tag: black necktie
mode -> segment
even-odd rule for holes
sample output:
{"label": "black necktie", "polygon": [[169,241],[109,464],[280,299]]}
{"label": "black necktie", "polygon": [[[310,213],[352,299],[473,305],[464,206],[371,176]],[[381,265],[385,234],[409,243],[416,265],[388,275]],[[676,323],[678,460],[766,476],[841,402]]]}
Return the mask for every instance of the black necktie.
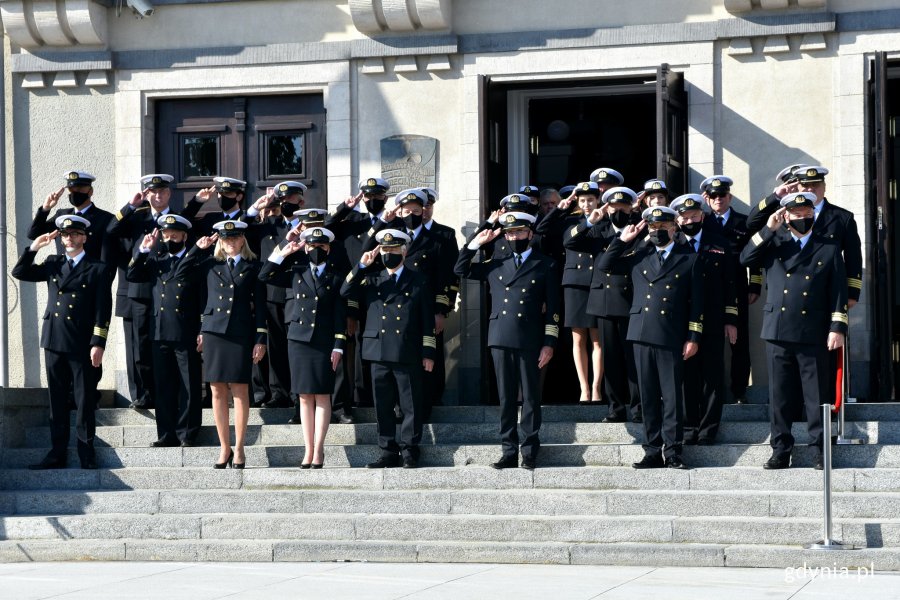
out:
{"label": "black necktie", "polygon": [[522,259],[521,255],[517,254],[515,256],[515,265],[516,269],[520,268],[522,264]]}
{"label": "black necktie", "polygon": [[664,264],[665,256],[665,250],[658,252],[658,257],[660,265]]}
{"label": "black necktie", "polygon": [[317,266],[313,265],[311,268],[312,274],[314,280],[317,280],[319,276],[319,271]]}
{"label": "black necktie", "polygon": [[799,253],[802,249],[802,244],[801,240],[797,239],[799,240],[795,240],[796,250]]}
{"label": "black necktie", "polygon": [[699,241],[695,238],[691,240],[692,249],[696,252],[698,251]]}
{"label": "black necktie", "polygon": [[235,261],[234,258],[228,258],[227,261],[228,265],[230,270],[233,270],[235,265]]}
{"label": "black necktie", "polygon": [[398,282],[399,278],[399,274],[398,273],[394,273],[392,274],[391,275],[391,280],[393,284],[396,284]]}
{"label": "black necktie", "polygon": [[724,228],[724,222],[725,224],[724,217],[721,216],[717,216],[717,220],[720,226]]}
{"label": "black necktie", "polygon": [[74,267],[74,259],[68,258],[65,265],[64,265],[62,270],[63,272],[63,276],[68,276],[71,272]]}
{"label": "black necktie", "polygon": [[377,217],[372,217],[371,219],[372,227],[375,227],[376,223],[377,223],[378,219]]}

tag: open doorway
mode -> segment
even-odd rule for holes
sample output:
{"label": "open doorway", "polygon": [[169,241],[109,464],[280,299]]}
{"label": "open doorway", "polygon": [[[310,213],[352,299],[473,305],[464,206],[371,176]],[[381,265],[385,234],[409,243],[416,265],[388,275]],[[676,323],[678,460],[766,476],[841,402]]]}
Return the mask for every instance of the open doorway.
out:
{"label": "open doorway", "polygon": [[[651,75],[639,77],[562,81],[501,83],[488,81],[484,94],[484,114],[486,194],[482,206],[482,218],[496,209],[501,198],[527,184],[542,188],[555,188],[586,181],[594,169],[604,166],[618,169],[625,176],[625,185],[639,190],[645,180],[658,177],[665,179],[673,194],[683,193],[687,186],[687,105],[682,76],[663,64]],[[545,376],[544,403],[570,403],[579,401],[580,392],[572,355],[571,331],[562,327],[557,349]],[[487,319],[482,317],[482,365],[490,365],[490,354],[486,351]],[[483,378],[484,385],[482,397],[497,402],[492,376]],[[482,312],[490,305],[485,291]],[[565,257],[555,255],[561,267]]]}

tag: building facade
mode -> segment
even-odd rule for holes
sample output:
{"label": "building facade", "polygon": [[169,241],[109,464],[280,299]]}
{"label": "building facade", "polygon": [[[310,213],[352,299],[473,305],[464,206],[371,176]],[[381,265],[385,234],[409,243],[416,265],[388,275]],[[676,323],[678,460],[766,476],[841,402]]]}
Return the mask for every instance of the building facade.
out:
{"label": "building facade", "polygon": [[[861,302],[851,312],[852,394],[866,400],[891,400],[900,349],[899,276],[894,258],[894,115],[900,115],[900,87],[892,77],[892,59],[900,56],[900,0],[661,0],[539,2],[535,0],[249,0],[225,2],[198,0],[0,0],[3,31],[5,254],[10,265],[28,242],[24,237],[36,208],[72,168],[96,174],[95,203],[113,212],[135,194],[142,173],[169,172],[177,177],[176,206],[218,174],[249,180],[254,198],[279,179],[299,179],[310,185],[310,204],[332,208],[354,192],[357,179],[383,173],[396,185],[432,185],[441,193],[434,218],[456,229],[460,239],[506,195],[523,184],[555,187],[584,180],[601,165],[620,169],[631,188],[660,175],[678,192],[695,191],[703,178],[720,172],[734,178],[735,207],[744,212],[771,191],[780,168],[798,162],[828,166],[828,199],[855,213],[864,247],[865,269]],[[466,284],[448,328],[448,404],[471,403],[484,395],[482,291]],[[10,386],[40,386],[44,376],[38,344],[43,290],[8,279],[5,294],[8,311],[3,340]],[[102,387],[127,390],[121,325],[113,323]],[[753,339],[753,393],[766,397],[763,344]],[[751,332],[759,332],[761,302],[752,307]]]}

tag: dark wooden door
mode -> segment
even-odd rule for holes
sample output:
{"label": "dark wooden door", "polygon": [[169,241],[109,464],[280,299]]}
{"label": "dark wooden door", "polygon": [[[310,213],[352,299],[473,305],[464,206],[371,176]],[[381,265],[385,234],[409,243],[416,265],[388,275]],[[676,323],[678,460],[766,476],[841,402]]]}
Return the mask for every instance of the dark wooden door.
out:
{"label": "dark wooden door", "polygon": [[663,64],[658,69],[656,82],[657,122],[657,177],[662,178],[673,193],[679,195],[688,192],[687,143],[687,116],[688,104],[684,83],[683,74],[671,71],[668,64]]}
{"label": "dark wooden door", "polygon": [[296,180],[308,185],[307,205],[325,207],[327,195],[325,113],[322,95],[299,95],[234,97],[158,101],[156,107],[156,170],[175,176],[177,193],[173,195],[172,206],[178,210],[199,190],[212,184],[213,177],[221,175],[241,179],[249,182],[244,207],[280,181]]}

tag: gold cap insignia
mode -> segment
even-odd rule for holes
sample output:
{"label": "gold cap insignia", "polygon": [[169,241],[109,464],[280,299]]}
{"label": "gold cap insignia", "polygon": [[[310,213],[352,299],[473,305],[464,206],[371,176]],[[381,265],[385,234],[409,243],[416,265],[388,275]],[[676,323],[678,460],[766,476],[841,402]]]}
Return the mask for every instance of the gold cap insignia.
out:
{"label": "gold cap insignia", "polygon": [[651,187],[651,189],[655,190],[659,190],[662,189],[662,186],[660,182],[654,182]]}
{"label": "gold cap insignia", "polygon": [[799,196],[795,198],[794,202],[797,206],[798,205],[804,204],[806,199],[804,197],[800,196]]}
{"label": "gold cap insignia", "polygon": [[162,182],[162,179],[159,177],[153,177],[151,181],[151,183],[156,184],[158,184]]}
{"label": "gold cap insignia", "polygon": [[323,235],[323,233],[321,229],[316,228],[313,232],[312,235],[316,237],[322,237]]}
{"label": "gold cap insignia", "polygon": [[524,186],[523,190],[526,194],[527,193],[534,191],[534,189],[530,186]]}
{"label": "gold cap insignia", "polygon": [[506,217],[506,222],[509,223],[513,223],[516,221],[516,217],[512,214],[508,214]]}
{"label": "gold cap insignia", "polygon": [[224,181],[221,185],[221,187],[226,188],[232,187],[231,186],[231,182],[227,181]]}
{"label": "gold cap insignia", "polygon": [[406,197],[407,200],[415,200],[418,198],[416,194],[412,193],[409,193]]}
{"label": "gold cap insignia", "polygon": [[582,189],[583,191],[587,191],[590,189],[590,185],[587,183],[583,183],[582,185]]}
{"label": "gold cap insignia", "polygon": [[73,223],[74,222],[70,219],[65,219],[63,223],[63,227],[66,228],[70,227]]}
{"label": "gold cap insignia", "polygon": [[282,192],[284,192],[288,190],[288,185],[286,184],[282,184],[279,186],[279,190]]}
{"label": "gold cap insignia", "polygon": [[235,225],[234,222],[226,222],[224,226],[225,230],[231,230],[235,229]]}
{"label": "gold cap insignia", "polygon": [[377,184],[377,183],[376,179],[372,178],[371,178],[367,180],[367,186],[376,186]]}
{"label": "gold cap insignia", "polygon": [[809,177],[813,177],[817,175],[818,175],[818,171],[815,169],[808,169],[806,173],[806,176]]}
{"label": "gold cap insignia", "polygon": [[382,241],[390,243],[394,240],[394,236],[390,233],[386,233],[383,237]]}
{"label": "gold cap insignia", "polygon": [[717,179],[713,179],[710,185],[713,187],[718,187],[722,185],[722,184],[721,180]]}
{"label": "gold cap insignia", "polygon": [[168,215],[165,220],[166,225],[167,224],[171,224],[176,223],[176,219],[174,215]]}
{"label": "gold cap insignia", "polygon": [[79,178],[79,177],[77,172],[70,172],[67,177],[70,180],[75,180]]}
{"label": "gold cap insignia", "polygon": [[608,175],[606,171],[605,170],[601,170],[598,174],[598,178],[600,179],[604,179],[607,178]]}
{"label": "gold cap insignia", "polygon": [[659,209],[656,209],[651,213],[653,217],[658,217],[662,216],[663,212]]}
{"label": "gold cap insignia", "polygon": [[613,195],[613,199],[616,200],[620,200],[624,199],[624,195],[623,192],[617,192]]}
{"label": "gold cap insignia", "polygon": [[318,211],[317,211],[313,210],[315,211],[311,211],[306,215],[310,218],[317,218],[319,215]]}
{"label": "gold cap insignia", "polygon": [[693,199],[689,198],[690,199],[685,200],[684,205],[686,207],[692,207],[695,205],[695,201]]}

